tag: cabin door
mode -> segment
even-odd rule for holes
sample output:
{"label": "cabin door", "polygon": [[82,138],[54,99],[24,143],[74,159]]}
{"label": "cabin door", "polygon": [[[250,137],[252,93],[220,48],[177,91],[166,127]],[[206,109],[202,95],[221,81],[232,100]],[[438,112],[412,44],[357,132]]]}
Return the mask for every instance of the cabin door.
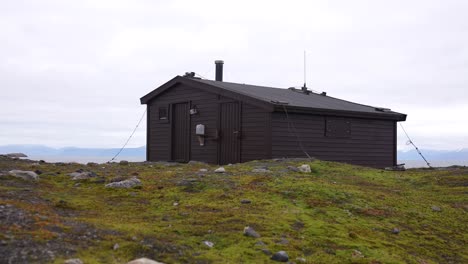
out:
{"label": "cabin door", "polygon": [[240,162],[240,154],[241,132],[241,113],[239,103],[235,102],[231,102],[227,103],[220,103],[219,130],[219,137],[218,160],[219,164],[223,164],[236,163]]}
{"label": "cabin door", "polygon": [[189,160],[190,127],[189,118],[189,103],[179,103],[173,105],[172,112],[172,160],[179,162],[188,162]]}

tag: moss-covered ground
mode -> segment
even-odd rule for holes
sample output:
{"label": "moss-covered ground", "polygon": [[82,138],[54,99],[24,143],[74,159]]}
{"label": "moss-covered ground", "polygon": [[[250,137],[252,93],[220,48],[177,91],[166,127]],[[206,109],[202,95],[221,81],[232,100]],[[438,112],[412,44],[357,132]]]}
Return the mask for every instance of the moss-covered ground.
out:
{"label": "moss-covered ground", "polygon": [[[112,230],[86,246],[80,246],[74,255],[87,263],[123,263],[139,257],[147,257],[166,263],[271,263],[269,256],[260,250],[267,249],[272,252],[285,250],[293,262],[328,263],[468,263],[468,168],[452,168],[431,170],[415,169],[404,171],[387,171],[324,161],[257,161],[225,167],[226,173],[220,174],[212,172],[217,166],[202,164],[184,164],[168,166],[162,163],[101,164],[97,165],[35,163],[18,161],[1,161],[0,172],[12,169],[41,170],[40,180],[34,183],[22,183],[20,179],[0,178],[0,204],[12,204],[24,210],[45,215],[44,220],[38,219],[33,227],[3,226],[3,230],[19,235],[26,233],[39,242],[53,240],[58,234],[41,227],[49,225],[63,226],[62,232],[67,232],[66,221],[72,221],[85,223],[99,230]],[[136,175],[142,182],[142,188],[124,189],[111,189],[103,187],[112,177]],[[94,171],[99,177],[82,181],[72,181],[68,174],[78,169]],[[39,204],[14,197],[24,188],[47,202]],[[287,166],[298,166],[309,163],[312,173],[302,173],[288,170]],[[250,225],[260,234],[260,238],[245,237],[242,229]],[[263,173],[250,172],[257,166],[267,166],[271,172]],[[66,257],[58,255],[54,261],[61,264]],[[209,241],[215,243],[211,249],[202,242]],[[201,168],[209,169],[207,173],[198,173]],[[241,199],[248,199],[252,203],[241,203]],[[113,247],[116,243],[120,245],[115,251]],[[260,240],[266,245],[257,245]]]}

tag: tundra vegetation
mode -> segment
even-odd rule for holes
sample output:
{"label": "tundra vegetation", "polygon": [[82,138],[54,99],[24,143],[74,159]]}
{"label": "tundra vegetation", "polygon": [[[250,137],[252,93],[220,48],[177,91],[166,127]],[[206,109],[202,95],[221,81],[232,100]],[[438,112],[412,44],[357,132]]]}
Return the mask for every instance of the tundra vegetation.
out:
{"label": "tundra vegetation", "polygon": [[[458,167],[439,169],[412,169],[405,171],[389,171],[316,160],[280,160],[258,161],[226,166],[224,173],[214,173],[218,166],[194,162],[187,164],[155,163],[122,163],[102,164],[50,163],[14,159],[3,156],[0,160],[0,263],[32,263],[37,262],[64,263],[65,259],[78,258],[85,263],[125,263],[133,259],[145,257],[166,263],[268,263],[276,253],[283,251],[293,263],[468,263],[467,241],[468,179],[468,168]],[[15,177],[9,174],[11,170],[36,171],[39,179]],[[310,173],[295,168],[310,164]]]}

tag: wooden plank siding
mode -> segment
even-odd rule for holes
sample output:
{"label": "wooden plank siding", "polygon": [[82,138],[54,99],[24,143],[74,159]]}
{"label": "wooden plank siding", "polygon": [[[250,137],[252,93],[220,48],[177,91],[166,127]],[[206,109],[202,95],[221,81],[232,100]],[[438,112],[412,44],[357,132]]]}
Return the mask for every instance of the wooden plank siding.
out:
{"label": "wooden plank siding", "polygon": [[394,155],[395,144],[394,121],[354,118],[346,118],[345,120],[350,122],[350,135],[347,137],[328,137],[326,134],[326,119],[331,117],[320,115],[312,115],[289,113],[289,123],[284,112],[274,112],[272,115],[272,158],[291,157],[306,157],[299,144],[297,136],[308,154],[319,159],[343,162],[380,168],[394,165],[396,161]]}
{"label": "wooden plank siding", "polygon": [[[265,135],[271,135],[269,123],[271,120],[271,116],[270,112],[258,107],[250,105],[246,103],[195,88],[183,84],[179,84],[159,95],[148,103],[147,146],[147,160],[152,161],[171,161],[171,118],[172,116],[171,105],[184,102],[188,102],[191,107],[196,106],[198,114],[190,116],[190,160],[196,160],[214,164],[218,163],[218,157],[219,141],[217,137],[217,129],[219,129],[219,112],[221,103],[230,102],[239,102],[241,109],[241,162],[258,159],[271,158],[271,147],[269,144],[271,137]],[[205,125],[205,146],[200,146],[198,139],[194,132],[197,124],[201,124]],[[159,120],[159,114],[158,112],[160,107],[167,107],[169,112],[168,120]]]}
{"label": "wooden plank siding", "polygon": [[[172,104],[184,102],[189,102],[191,107],[196,106],[199,113],[195,115],[190,116],[190,128],[192,132],[190,140],[190,155],[189,159],[203,161],[211,163],[216,163],[217,144],[216,135],[218,104],[218,95],[194,89],[185,85],[177,85],[157,97],[149,103],[151,111],[148,125],[149,129],[148,133],[149,137],[148,148],[149,146],[149,156],[148,160],[153,161],[171,161],[171,111],[169,111],[169,118],[168,122],[160,122],[157,111],[161,107],[168,107]],[[193,130],[197,124],[205,124],[205,146],[200,146],[198,139]]]}

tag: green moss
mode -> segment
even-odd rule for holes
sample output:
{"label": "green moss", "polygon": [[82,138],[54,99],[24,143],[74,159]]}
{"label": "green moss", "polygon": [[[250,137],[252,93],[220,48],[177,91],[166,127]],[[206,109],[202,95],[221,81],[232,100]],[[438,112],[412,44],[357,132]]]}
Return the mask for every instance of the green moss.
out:
{"label": "green moss", "polygon": [[[87,263],[121,263],[137,257],[148,257],[167,262],[234,263],[241,262],[260,263],[268,262],[269,257],[260,251],[261,247],[255,246],[256,241],[263,241],[271,252],[285,250],[293,261],[299,256],[315,263],[414,263],[467,262],[467,220],[466,213],[468,201],[466,197],[468,170],[409,170],[405,172],[392,172],[324,161],[308,162],[313,173],[300,173],[287,170],[287,166],[300,166],[302,162],[255,161],[226,167],[227,174],[206,173],[203,177],[196,174],[201,167],[212,171],[217,167],[201,164],[172,166],[133,164],[126,166],[107,164],[90,167],[79,165],[56,166],[52,164],[36,165],[18,164],[25,169],[40,169],[45,172],[41,177],[36,190],[40,196],[51,201],[51,211],[58,209],[73,212],[73,219],[87,223],[99,229],[116,231],[116,234],[78,251],[77,256]],[[106,189],[103,183],[82,180],[79,186],[66,175],[83,166],[108,180],[117,176],[127,176],[137,173],[144,184],[140,189]],[[259,239],[242,236],[242,230],[248,224],[262,235]],[[254,166],[269,166],[270,173],[251,173]],[[6,191],[15,187],[3,186],[0,180],[0,191]],[[215,247],[210,248],[203,244],[205,240],[213,242]],[[443,210],[439,212],[431,210],[434,204]],[[390,231],[396,227],[402,231],[395,235]],[[241,204],[240,199],[250,199],[250,204]],[[116,242],[120,245],[118,250],[111,249]],[[363,257],[353,255],[356,249]],[[278,243],[282,239],[289,243]],[[57,264],[64,259],[56,259]]]}

